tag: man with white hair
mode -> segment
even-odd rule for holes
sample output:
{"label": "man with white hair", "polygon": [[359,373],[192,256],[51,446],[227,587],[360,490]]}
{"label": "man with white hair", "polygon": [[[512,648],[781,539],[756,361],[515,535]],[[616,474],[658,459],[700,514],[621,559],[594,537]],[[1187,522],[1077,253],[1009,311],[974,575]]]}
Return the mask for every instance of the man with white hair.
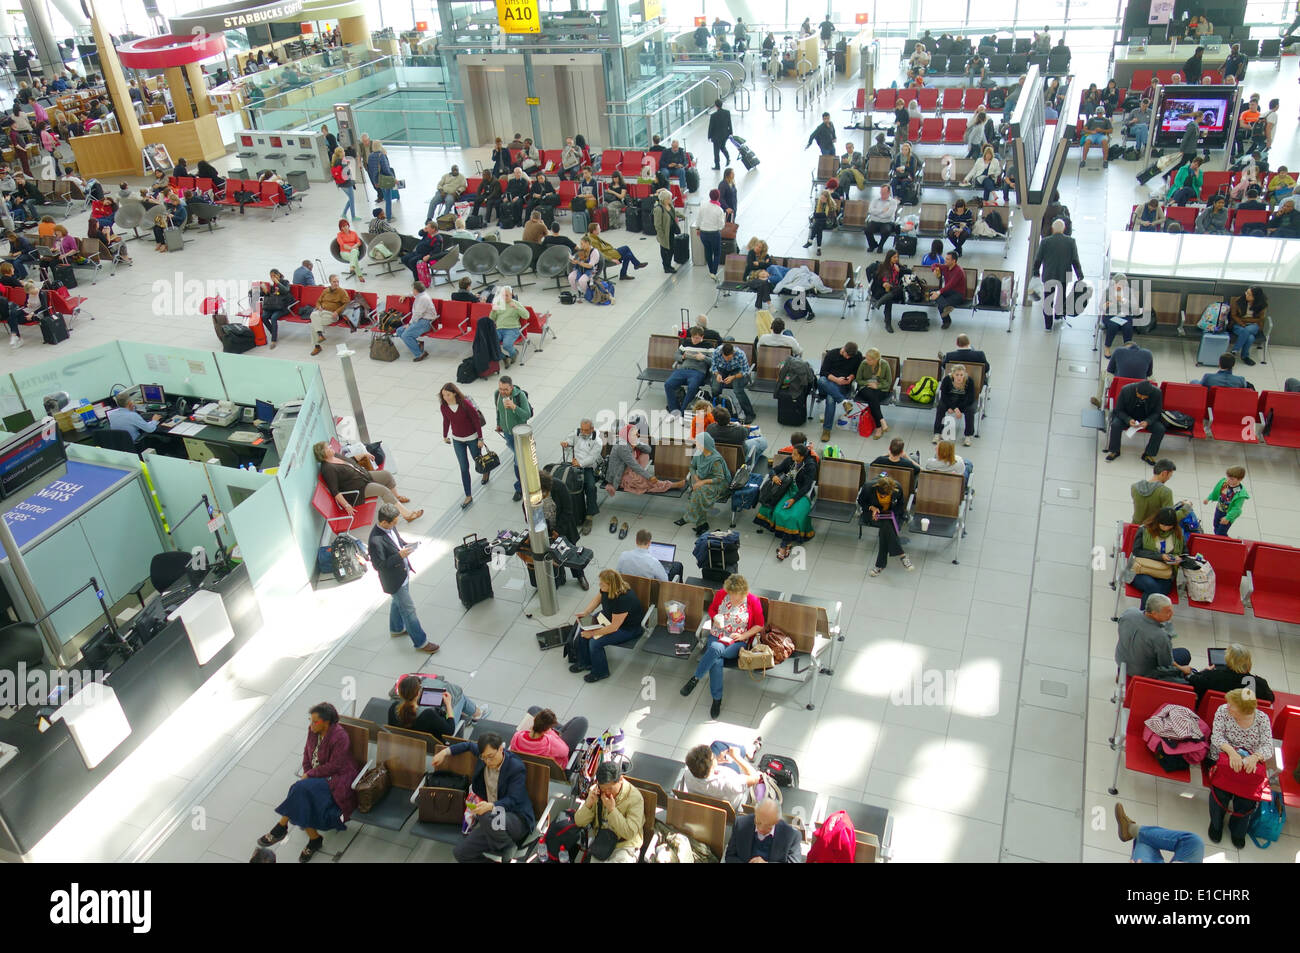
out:
{"label": "man with white hair", "polygon": [[1043,311],[1046,331],[1052,332],[1056,316],[1063,316],[1065,312],[1065,298],[1071,270],[1079,281],[1083,279],[1083,273],[1075,240],[1065,234],[1066,224],[1064,219],[1058,218],[1051,224],[1051,234],[1042,240],[1034,259],[1030,274],[1040,276],[1043,283]]}
{"label": "man with white hair", "polygon": [[754,814],[738,814],[734,823],[733,830],[724,858],[724,863],[801,863],[800,836],[797,830],[782,818],[780,805],[775,800],[765,799],[757,805]]}
{"label": "man with white hair", "polygon": [[889,185],[881,185],[879,191],[879,195],[869,203],[868,209],[867,222],[864,228],[868,253],[883,252],[885,242],[897,232],[896,218],[899,207],[899,201],[893,197]]}
{"label": "man with white hair", "polygon": [[590,534],[593,516],[599,513],[599,502],[597,494],[597,482],[596,468],[601,459],[603,444],[600,434],[596,431],[591,418],[585,418],[580,421],[580,425],[571,442],[567,440],[560,443],[562,450],[573,449],[573,461],[583,475],[586,513],[581,529],[583,535]]}
{"label": "man with white hair", "polygon": [[1125,664],[1127,677],[1139,676],[1183,683],[1192,672],[1190,651],[1184,648],[1174,649],[1171,644],[1175,633],[1169,624],[1173,616],[1172,604],[1168,596],[1157,593],[1147,595],[1145,610],[1133,606],[1120,615],[1118,625],[1118,640],[1114,655],[1117,665]]}

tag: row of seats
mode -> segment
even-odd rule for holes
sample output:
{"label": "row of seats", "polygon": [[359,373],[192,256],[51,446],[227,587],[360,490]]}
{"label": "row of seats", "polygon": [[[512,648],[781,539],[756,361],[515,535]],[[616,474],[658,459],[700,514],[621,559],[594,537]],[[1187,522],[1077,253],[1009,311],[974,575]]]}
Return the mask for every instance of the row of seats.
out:
{"label": "row of seats", "polygon": [[206,195],[215,200],[223,195],[225,190],[225,181],[219,191],[214,180],[206,177],[182,176],[169,176],[169,186],[178,191],[184,193],[195,190]]}
{"label": "row of seats", "polygon": [[[1152,314],[1151,324],[1144,329],[1148,333],[1156,333],[1186,335],[1189,330],[1200,333],[1196,325],[1208,306],[1224,303],[1244,292],[1243,288],[1234,292],[1213,294],[1194,292],[1172,291],[1154,291],[1149,294],[1145,309]],[[1268,363],[1268,347],[1274,320],[1266,311],[1262,319],[1263,363]],[[1099,322],[1098,333],[1102,330]]]}
{"label": "row of seats", "polygon": [[[1249,594],[1252,614],[1259,619],[1300,624],[1300,592],[1296,591],[1295,582],[1300,565],[1300,549],[1284,545],[1197,533],[1187,536],[1187,552],[1191,555],[1203,555],[1215,571],[1215,598],[1205,602],[1187,600],[1192,607],[1244,616],[1245,608],[1241,590],[1243,581],[1249,576]],[[1141,526],[1134,523],[1119,523],[1113,553],[1118,553],[1110,586],[1117,591],[1112,620],[1118,620],[1121,596],[1141,599],[1141,592],[1129,584],[1119,585],[1119,578]],[[1178,604],[1177,588],[1168,593],[1172,604]]]}
{"label": "row of seats", "polygon": [[[1300,393],[1273,391],[1257,392],[1250,388],[1212,387],[1169,381],[1160,383],[1163,410],[1186,413],[1194,422],[1191,431],[1169,430],[1169,434],[1198,439],[1211,439],[1228,442],[1294,448],[1300,448]],[[1136,379],[1117,377],[1112,379],[1107,390],[1105,405],[1107,411],[1111,412],[1120,389]]]}
{"label": "row of seats", "polygon": [[[1241,235],[1247,226],[1265,226],[1271,217],[1267,210],[1243,209],[1228,209],[1228,230],[1235,235]],[[1171,204],[1164,207],[1164,214],[1167,221],[1177,222],[1184,233],[1194,233],[1196,219],[1206,205],[1194,205],[1180,206]],[[1135,230],[1140,209],[1136,204],[1132,208],[1128,228],[1129,232]]]}
{"label": "row of seats", "polygon": [[[1062,75],[1068,71],[1070,57],[1068,53],[1054,57],[1049,54],[1011,53],[981,54],[985,70],[989,75],[1004,76],[1016,76],[1024,74],[1031,65],[1037,65],[1042,73],[1049,76]],[[932,54],[930,64],[925,68],[927,76],[945,75],[950,76],[965,75],[969,62],[975,54],[962,54],[954,55]]]}
{"label": "row of seats", "polygon": [[[883,87],[876,89],[872,108],[874,112],[893,113],[900,97],[906,106],[915,101],[922,111],[937,111],[946,113],[959,112],[973,113],[981,106],[986,104],[988,90],[982,87],[906,88]],[[857,111],[864,111],[865,89],[858,89]]]}
{"label": "row of seats", "polygon": [[284,208],[287,213],[292,207],[293,202],[301,202],[302,195],[296,193],[292,198],[286,197],[283,187],[279,183],[249,179],[231,179],[226,180],[224,193],[214,201],[216,205],[242,208],[272,208],[272,220],[275,216],[275,209]]}

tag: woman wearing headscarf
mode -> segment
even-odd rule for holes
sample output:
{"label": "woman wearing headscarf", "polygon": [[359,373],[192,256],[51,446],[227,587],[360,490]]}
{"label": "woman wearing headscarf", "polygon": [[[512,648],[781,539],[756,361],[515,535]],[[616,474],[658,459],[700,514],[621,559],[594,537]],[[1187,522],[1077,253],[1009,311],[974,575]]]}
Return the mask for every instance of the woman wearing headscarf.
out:
{"label": "woman wearing headscarf", "polygon": [[612,444],[606,466],[606,491],[612,498],[618,488],[635,494],[658,493],[684,486],[686,481],[657,480],[647,468],[650,460],[650,447],[644,443],[636,425],[630,422],[621,427],[618,432],[618,439]]}
{"label": "woman wearing headscarf", "polygon": [[809,452],[806,443],[792,444],[790,456],[772,470],[772,483],[784,491],[776,503],[760,507],[754,519],[755,523],[774,532],[782,542],[775,556],[780,562],[787,558],[794,543],[809,540],[815,535],[809,515],[812,501],[809,495],[817,480],[818,462]]}
{"label": "woman wearing headscarf", "polygon": [[718,500],[726,489],[730,480],[730,473],[722,456],[717,450],[713,439],[708,433],[700,433],[695,437],[696,451],[689,469],[686,489],[687,507],[685,516],[675,521],[676,525],[685,525],[689,520],[693,526],[693,531],[698,535],[708,530],[707,516],[710,506]]}
{"label": "woman wearing headscarf", "polygon": [[653,218],[656,237],[660,248],[661,260],[665,274],[672,274],[677,271],[673,266],[673,237],[680,232],[679,220],[680,216],[673,207],[671,192],[666,189],[660,189],[657,194],[657,199],[653,212]]}

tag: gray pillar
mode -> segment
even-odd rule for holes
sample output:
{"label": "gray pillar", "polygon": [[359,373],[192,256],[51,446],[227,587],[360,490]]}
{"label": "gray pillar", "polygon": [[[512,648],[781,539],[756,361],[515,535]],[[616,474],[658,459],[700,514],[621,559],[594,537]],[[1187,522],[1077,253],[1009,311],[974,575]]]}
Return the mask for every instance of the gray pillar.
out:
{"label": "gray pillar", "polygon": [[52,30],[42,0],[21,0],[21,7],[36,51],[41,60],[43,76],[52,77],[63,71],[64,67],[60,50],[54,39]]}

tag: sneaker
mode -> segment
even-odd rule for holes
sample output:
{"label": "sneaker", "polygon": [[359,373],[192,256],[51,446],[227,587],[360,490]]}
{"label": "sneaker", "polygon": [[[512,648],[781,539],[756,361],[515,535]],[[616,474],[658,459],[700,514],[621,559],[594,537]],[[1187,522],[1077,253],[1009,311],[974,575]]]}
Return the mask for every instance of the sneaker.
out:
{"label": "sneaker", "polygon": [[9,342],[9,346],[15,349],[22,346],[23,342],[19,336],[15,334],[11,334]]}
{"label": "sneaker", "polygon": [[869,576],[876,577],[880,575],[883,571],[883,567],[872,567],[869,572]]}
{"label": "sneaker", "polygon": [[932,438],[932,444],[937,445],[940,441],[940,434],[934,434]]}
{"label": "sneaker", "polygon": [[698,679],[692,676],[684,685],[680,691],[680,693],[684,698],[690,695],[698,685]]}
{"label": "sneaker", "polygon": [[915,568],[909,557],[906,555],[901,555],[900,561],[906,571],[913,571]]}
{"label": "sneaker", "polygon": [[965,436],[963,441],[963,445],[969,447],[972,443],[971,437]]}
{"label": "sneaker", "polygon": [[813,242],[810,240],[806,242],[805,242],[803,246],[804,248],[808,248],[812,246]]}

